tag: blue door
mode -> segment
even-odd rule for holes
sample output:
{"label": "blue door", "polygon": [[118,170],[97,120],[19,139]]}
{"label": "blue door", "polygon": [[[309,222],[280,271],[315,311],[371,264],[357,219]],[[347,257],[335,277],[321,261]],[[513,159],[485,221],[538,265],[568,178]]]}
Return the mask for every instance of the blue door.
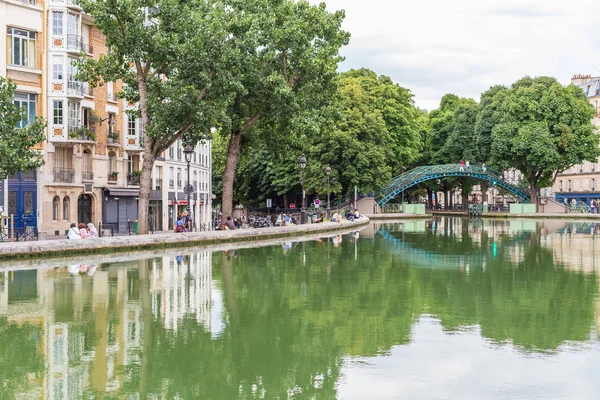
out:
{"label": "blue door", "polygon": [[8,215],[14,215],[15,228],[37,227],[37,185],[36,181],[37,175],[35,169],[25,173],[21,172],[8,177],[8,200],[7,211]]}

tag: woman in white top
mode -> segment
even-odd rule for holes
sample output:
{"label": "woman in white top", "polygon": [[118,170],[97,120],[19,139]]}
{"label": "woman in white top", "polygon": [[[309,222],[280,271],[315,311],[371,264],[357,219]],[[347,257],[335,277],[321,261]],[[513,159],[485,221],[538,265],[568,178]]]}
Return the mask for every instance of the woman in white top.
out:
{"label": "woman in white top", "polygon": [[73,240],[78,240],[82,239],[79,231],[76,224],[74,223],[73,223],[70,225],[70,229],[68,233],[67,238]]}

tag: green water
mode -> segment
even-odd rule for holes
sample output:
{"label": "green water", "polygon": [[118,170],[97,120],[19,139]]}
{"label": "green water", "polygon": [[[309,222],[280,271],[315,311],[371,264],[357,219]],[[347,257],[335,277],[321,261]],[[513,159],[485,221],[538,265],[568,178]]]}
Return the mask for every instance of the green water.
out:
{"label": "green water", "polygon": [[429,221],[371,225],[357,234],[336,235],[310,241],[214,252],[198,249],[166,251],[162,256],[143,260],[133,253],[131,259],[93,265],[91,257],[64,265],[51,261],[35,266],[0,264],[0,337],[0,398],[63,399],[93,398],[270,399],[381,399],[596,399],[600,390],[599,296],[600,225],[585,223],[468,220],[439,218]]}

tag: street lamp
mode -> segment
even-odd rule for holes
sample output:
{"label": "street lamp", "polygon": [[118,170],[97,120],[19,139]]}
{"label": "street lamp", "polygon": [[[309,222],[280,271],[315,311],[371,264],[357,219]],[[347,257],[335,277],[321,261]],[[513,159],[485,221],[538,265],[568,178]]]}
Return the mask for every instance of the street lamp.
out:
{"label": "street lamp", "polygon": [[193,187],[190,182],[190,165],[192,157],[194,151],[191,146],[189,141],[183,151],[187,165],[187,184],[184,189],[187,195],[187,201],[188,221],[190,221],[190,231],[193,227],[193,223],[189,220],[193,213],[190,212],[191,200],[191,195]]}
{"label": "street lamp", "polygon": [[305,169],[307,162],[307,161],[304,154],[303,153],[299,161],[302,172],[302,198],[301,219],[301,223],[304,224],[306,223],[306,206],[305,185]]}
{"label": "street lamp", "polygon": [[327,207],[327,217],[329,220],[330,216],[330,180],[331,168],[329,164],[328,164],[326,169],[328,188]]}

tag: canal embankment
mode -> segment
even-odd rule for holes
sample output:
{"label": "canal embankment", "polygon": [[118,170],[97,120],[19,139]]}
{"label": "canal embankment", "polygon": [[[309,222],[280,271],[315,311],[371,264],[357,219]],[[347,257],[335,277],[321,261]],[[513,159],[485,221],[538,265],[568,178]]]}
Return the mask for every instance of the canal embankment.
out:
{"label": "canal embankment", "polygon": [[[484,218],[507,219],[529,219],[552,220],[575,220],[596,221],[600,222],[600,214],[582,213],[522,213],[496,212],[487,212],[477,216]],[[458,217],[462,216],[466,217],[469,213],[462,211],[428,211],[427,215]],[[396,217],[401,219],[402,217]]]}
{"label": "canal embankment", "polygon": [[384,213],[382,214],[366,214],[364,215],[373,221],[380,220],[397,220],[418,219],[431,219],[431,214],[413,214],[391,213]]}
{"label": "canal embankment", "polygon": [[201,232],[173,233],[163,233],[144,235],[137,235],[79,240],[50,240],[0,243],[0,261],[47,258],[57,258],[71,256],[112,254],[118,252],[126,252],[148,250],[158,250],[171,248],[201,246],[233,243],[256,242],[267,242],[274,239],[296,238],[306,236],[356,230],[369,224],[370,220],[366,217],[362,217],[354,222],[345,220],[340,223],[328,222],[327,223],[265,228]]}

